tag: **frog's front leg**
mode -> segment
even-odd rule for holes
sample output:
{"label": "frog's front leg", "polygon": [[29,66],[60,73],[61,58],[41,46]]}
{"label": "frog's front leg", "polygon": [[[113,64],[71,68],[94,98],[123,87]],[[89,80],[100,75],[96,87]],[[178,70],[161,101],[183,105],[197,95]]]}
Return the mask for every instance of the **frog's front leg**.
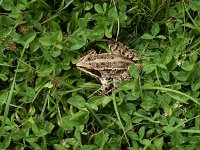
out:
{"label": "frog's front leg", "polygon": [[101,72],[101,76],[102,75],[100,79],[101,85],[102,83],[101,89],[98,95],[106,95],[110,93],[116,89],[116,88],[113,83],[113,78],[108,76],[108,73],[106,72]]}
{"label": "frog's front leg", "polygon": [[100,93],[99,91],[98,95],[105,95],[109,93],[108,90],[109,92],[109,84],[107,79],[105,78],[101,78],[100,80],[102,85],[101,88]]}

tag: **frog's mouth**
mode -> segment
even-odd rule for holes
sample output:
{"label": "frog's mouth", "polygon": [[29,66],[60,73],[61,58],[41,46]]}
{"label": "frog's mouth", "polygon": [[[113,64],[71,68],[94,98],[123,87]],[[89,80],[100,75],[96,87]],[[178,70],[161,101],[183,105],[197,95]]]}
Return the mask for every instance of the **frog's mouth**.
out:
{"label": "frog's mouth", "polygon": [[84,68],[80,66],[77,66],[78,69],[87,74],[99,80],[100,80],[101,76],[100,72],[96,70]]}

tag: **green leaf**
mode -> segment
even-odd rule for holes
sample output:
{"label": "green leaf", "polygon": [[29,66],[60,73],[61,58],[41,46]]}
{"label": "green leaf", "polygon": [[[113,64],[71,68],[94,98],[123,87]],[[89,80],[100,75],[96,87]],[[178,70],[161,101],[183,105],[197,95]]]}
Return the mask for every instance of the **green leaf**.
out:
{"label": "green leaf", "polygon": [[74,146],[79,142],[74,138],[68,138],[67,137],[66,142],[73,146]]}
{"label": "green leaf", "polygon": [[140,140],[140,143],[148,147],[149,146],[151,145],[151,141],[147,139],[144,139]]}
{"label": "green leaf", "polygon": [[111,101],[112,101],[111,97],[107,96],[106,96],[102,99],[102,103],[101,101],[103,107],[104,107]]}
{"label": "green leaf", "polygon": [[89,116],[88,112],[85,110],[81,111],[80,109],[80,111],[76,113],[70,118],[74,123],[78,125],[82,125],[88,122]]}
{"label": "green leaf", "polygon": [[[56,38],[58,42],[62,42],[63,38],[62,32],[60,31],[56,32],[55,31],[55,36],[57,36],[57,38]],[[53,36],[52,38],[54,38]]]}
{"label": "green leaf", "polygon": [[92,17],[91,13],[86,13],[84,17],[84,19],[87,21],[85,22],[89,22],[92,18]]}
{"label": "green leaf", "polygon": [[169,82],[170,77],[169,76],[169,71],[164,69],[162,69],[161,72],[163,79],[167,82]]}
{"label": "green leaf", "polygon": [[51,56],[55,58],[56,57],[60,56],[61,52],[61,50],[57,48],[53,48],[55,49],[52,49]]}
{"label": "green leaf", "polygon": [[0,4],[1,7],[6,10],[9,11],[13,10],[15,7],[13,0],[2,0]]}
{"label": "green leaf", "polygon": [[157,65],[157,66],[163,69],[167,69],[166,65],[159,63],[155,65]]}
{"label": "green leaf", "polygon": [[77,29],[78,25],[78,17],[80,12],[78,11],[76,11],[72,13],[72,16],[69,23],[68,24],[69,26],[67,32],[72,33]]}
{"label": "green leaf", "polygon": [[156,37],[150,34],[146,33],[142,35],[141,39],[151,40],[155,38]]}
{"label": "green leaf", "polygon": [[158,24],[159,23],[154,23],[154,24],[151,29],[151,33],[154,37],[155,36],[160,32],[160,28]]}
{"label": "green leaf", "polygon": [[93,5],[92,3],[87,1],[86,3],[85,1],[85,10],[87,11],[91,9],[92,9]]}
{"label": "green leaf", "polygon": [[198,58],[198,53],[195,51],[193,52],[189,55],[189,60],[191,64],[192,62],[192,64],[196,62]]}
{"label": "green leaf", "polygon": [[27,48],[28,48],[30,43],[35,39],[36,35],[35,31],[34,33],[33,31],[32,33],[28,35],[29,36],[25,38],[28,38],[25,43],[24,47]]}
{"label": "green leaf", "polygon": [[40,38],[39,40],[42,45],[46,46],[50,46],[54,44],[54,42],[52,42],[50,37],[46,35],[45,36]]}
{"label": "green leaf", "polygon": [[195,29],[195,26],[193,24],[189,23],[184,23],[186,24],[182,24],[182,26],[187,27],[193,29]]}
{"label": "green leaf", "polygon": [[87,102],[90,104],[98,106],[98,105],[102,105],[102,100],[103,102],[105,98],[106,100],[104,101],[109,101],[106,99],[109,99],[110,97],[107,98],[107,96],[94,96],[90,98]]}
{"label": "green leaf", "polygon": [[137,6],[133,6],[126,12],[129,14],[134,14],[137,10],[138,6],[136,5]]}
{"label": "green leaf", "polygon": [[99,13],[104,13],[104,11],[100,4],[95,4],[94,7],[95,11]]}
{"label": "green leaf", "polygon": [[9,78],[5,75],[0,73],[0,79],[3,81],[7,81],[8,79]]}
{"label": "green leaf", "polygon": [[87,23],[89,22],[85,19],[81,18],[82,19],[79,19],[78,25],[79,23],[79,28],[77,30],[81,29],[82,30],[83,30],[87,28]]}
{"label": "green leaf", "polygon": [[105,13],[107,9],[107,3],[103,3],[103,9]]}
{"label": "green leaf", "polygon": [[94,110],[98,110],[98,109],[97,105],[93,104],[86,103],[85,106],[89,109]]}
{"label": "green leaf", "polygon": [[46,122],[44,127],[47,132],[50,133],[51,133],[55,126],[55,125],[50,122]]}
{"label": "green leaf", "polygon": [[85,45],[86,41],[86,37],[83,37],[86,35],[82,36],[71,35],[69,38],[69,40],[73,42],[75,44],[73,45],[72,45],[70,49],[73,50],[77,50],[81,48]]}
{"label": "green leaf", "polygon": [[127,99],[130,101],[136,100],[139,99],[139,98],[141,94],[139,91],[135,91],[132,93],[128,93],[127,95]]}
{"label": "green leaf", "polygon": [[[157,129],[153,128],[151,129],[146,132],[146,136],[149,137],[153,135],[156,130]],[[158,113],[156,113],[156,114],[158,118],[160,114]],[[157,132],[159,133],[158,130]],[[154,116],[155,116],[155,115],[154,114]],[[152,117],[152,119],[153,119],[153,118]]]}
{"label": "green leaf", "polygon": [[33,123],[31,127],[32,127],[32,130],[34,134],[38,137],[42,137],[48,134],[46,130],[42,129],[40,131],[35,123]]}
{"label": "green leaf", "polygon": [[31,146],[32,147],[34,148],[32,149],[42,150],[42,149],[35,141],[35,139],[33,142],[32,138],[27,139],[26,140]]}
{"label": "green leaf", "polygon": [[55,44],[56,43],[60,43],[62,41],[63,37],[61,31],[57,31],[49,33],[48,33],[39,39],[40,43],[45,46],[50,46]]}
{"label": "green leaf", "polygon": [[71,47],[71,50],[77,50],[81,48],[86,44],[84,43],[78,43],[74,45]]}
{"label": "green leaf", "polygon": [[169,94],[168,92],[169,97],[170,96],[174,99],[180,102],[181,103],[188,104],[188,101],[187,103],[188,99],[187,97],[186,99],[186,97],[179,94],[173,93],[174,94]]}
{"label": "green leaf", "polygon": [[184,61],[182,65],[181,64],[181,68],[185,70],[185,71],[189,71],[193,70],[194,66],[194,64],[193,64],[188,61]]}
{"label": "green leaf", "polygon": [[54,66],[50,66],[46,65],[45,66],[41,66],[39,70],[36,72],[38,72],[38,76],[41,77],[45,77],[51,74],[54,69]]}
{"label": "green leaf", "polygon": [[173,145],[181,145],[185,143],[188,139],[188,137],[184,137],[181,132],[174,132],[171,134],[171,138],[170,141],[171,141]]}
{"label": "green leaf", "polygon": [[200,89],[200,79],[198,79],[198,80],[193,83],[192,83],[191,87],[193,91],[196,91]]}
{"label": "green leaf", "polygon": [[29,44],[31,52],[36,52],[39,48],[40,47],[40,43],[39,43],[38,39],[34,39],[30,44],[30,46]]}
{"label": "green leaf", "polygon": [[79,142],[77,143],[82,143],[81,139],[82,140],[81,136],[82,136],[83,127],[82,129],[76,128],[75,130],[74,137],[76,140],[77,141],[75,144],[76,146],[77,142]]}
{"label": "green leaf", "polygon": [[81,96],[80,95],[76,95],[72,97],[67,100],[67,104],[68,103],[73,106],[78,108],[82,108],[85,107],[85,103],[86,103],[85,99]]}
{"label": "green leaf", "polygon": [[97,134],[96,135],[94,141],[94,143],[102,148],[103,148],[104,144],[108,141],[109,137],[109,134],[108,133],[104,133],[104,131],[101,131]]}
{"label": "green leaf", "polygon": [[156,65],[154,64],[146,64],[146,62],[143,66],[143,68],[147,75],[148,74],[152,72],[156,69]]}
{"label": "green leaf", "polygon": [[167,38],[163,35],[159,35],[155,37],[161,39],[165,39]]}
{"label": "green leaf", "polygon": [[66,150],[66,147],[63,146],[59,144],[55,144],[53,145],[55,149],[56,150]]}
{"label": "green leaf", "polygon": [[112,36],[112,30],[113,26],[110,26],[110,28],[106,28],[105,30],[105,34],[107,38],[111,38]]}
{"label": "green leaf", "polygon": [[47,4],[49,3],[44,2],[46,1],[41,0],[37,0],[38,4],[42,7],[47,10],[50,10],[52,8]]}
{"label": "green leaf", "polygon": [[128,81],[124,81],[120,84],[119,89],[119,90],[123,90],[124,91],[134,89],[135,85],[136,85],[135,81],[131,80],[126,80]]}
{"label": "green leaf", "polygon": [[95,145],[84,145],[79,149],[82,150],[97,150],[99,148]]}
{"label": "green leaf", "polygon": [[123,14],[120,10],[119,15],[119,20],[120,22],[125,24],[126,22],[124,21],[129,21],[128,18],[128,17],[124,12]]}
{"label": "green leaf", "polygon": [[162,136],[161,138],[157,138],[153,140],[153,144],[154,144],[157,150],[162,150],[162,149],[164,142],[164,140]]}
{"label": "green leaf", "polygon": [[75,125],[77,125],[77,123],[75,123],[72,119],[71,121],[71,116],[65,116],[61,118],[60,118],[58,122],[58,125],[66,131],[72,130]]}
{"label": "green leaf", "polygon": [[153,99],[150,97],[146,97],[144,101],[140,104],[143,109],[147,111],[150,111],[155,105],[155,99]]}
{"label": "green leaf", "polygon": [[171,133],[175,131],[176,129],[173,127],[169,126],[165,126],[164,128],[163,126],[163,130],[168,133]]}
{"label": "green leaf", "polygon": [[27,95],[31,98],[34,98],[36,94],[34,89],[30,87],[26,87],[26,91]]}
{"label": "green leaf", "polygon": [[169,78],[170,80],[169,75],[169,71],[164,69],[160,71],[162,72],[161,73],[163,78],[166,82],[169,82]]}
{"label": "green leaf", "polygon": [[96,26],[95,26],[93,30],[92,31],[88,29],[86,32],[87,35],[89,39],[94,41],[95,40],[99,39],[99,40],[103,38],[104,36],[104,32],[105,28],[104,24],[100,24]]}
{"label": "green leaf", "polygon": [[4,139],[2,143],[0,143],[0,149],[2,149],[2,150],[7,148],[10,144],[11,140],[11,135],[7,135]]}
{"label": "green leaf", "polygon": [[[16,21],[10,17],[6,16],[2,16],[1,15],[0,20],[2,20],[1,24],[7,27],[13,26],[16,25]],[[2,28],[2,30],[3,30],[3,29]]]}
{"label": "green leaf", "polygon": [[117,11],[113,6],[108,12],[108,17],[112,19],[113,21],[117,21],[119,17]]}
{"label": "green leaf", "polygon": [[48,24],[51,29],[51,30],[55,32],[56,31],[60,31],[61,29],[61,28],[58,22],[50,20],[52,21],[48,22]]}
{"label": "green leaf", "polygon": [[139,138],[142,139],[143,139],[145,132],[145,127],[143,125],[139,130]]}
{"label": "green leaf", "polygon": [[4,91],[3,93],[0,93],[1,104],[0,105],[3,104],[5,104],[8,97],[8,91]]}
{"label": "green leaf", "polygon": [[170,47],[166,49],[162,55],[162,63],[165,64],[169,64],[167,63],[171,62],[172,59],[174,54],[174,51],[172,47]]}
{"label": "green leaf", "polygon": [[[48,51],[43,51],[43,55],[45,60],[53,64],[55,64],[55,62],[53,58],[51,56]],[[47,67],[48,66],[44,67],[43,69]]]}
{"label": "green leaf", "polygon": [[30,106],[28,113],[28,115],[34,115],[36,111],[34,107]]}
{"label": "green leaf", "polygon": [[178,80],[182,81],[186,81],[188,77],[188,72],[184,71],[178,71],[180,72],[176,71],[174,71],[173,70],[172,75],[178,79]]}
{"label": "green leaf", "polygon": [[130,137],[131,140],[139,140],[139,138],[136,132],[130,131],[127,133],[128,137]]}
{"label": "green leaf", "polygon": [[191,0],[193,1],[189,1],[189,6],[192,10],[196,11],[200,10],[200,4],[198,0]]}
{"label": "green leaf", "polygon": [[138,79],[139,77],[138,69],[137,68],[135,64],[134,64],[130,66],[129,71],[130,74],[133,78]]}

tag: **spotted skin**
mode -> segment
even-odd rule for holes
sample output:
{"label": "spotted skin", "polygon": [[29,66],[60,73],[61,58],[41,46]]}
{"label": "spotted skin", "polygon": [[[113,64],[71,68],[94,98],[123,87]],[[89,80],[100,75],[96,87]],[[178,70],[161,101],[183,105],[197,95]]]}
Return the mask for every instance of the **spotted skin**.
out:
{"label": "spotted skin", "polygon": [[131,64],[135,64],[138,69],[140,68],[140,64],[138,62],[139,58],[136,52],[135,52],[131,49],[120,42],[116,42],[116,41],[111,39],[107,41],[107,46],[111,49],[112,53],[106,53],[98,54],[93,50],[85,56],[81,58],[77,64],[76,65],[80,70],[94,77],[100,81],[102,85],[100,95],[103,95],[108,94],[115,90],[118,84],[120,84],[122,81],[131,79],[131,78],[128,72],[129,68]]}

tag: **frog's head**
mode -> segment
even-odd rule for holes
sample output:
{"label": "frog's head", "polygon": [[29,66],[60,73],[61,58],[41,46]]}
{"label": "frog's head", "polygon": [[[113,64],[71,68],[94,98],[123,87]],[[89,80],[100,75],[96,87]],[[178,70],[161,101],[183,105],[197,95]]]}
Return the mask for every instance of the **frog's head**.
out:
{"label": "frog's head", "polygon": [[81,58],[77,64],[76,65],[77,68],[83,72],[90,75],[91,76],[97,78],[95,79],[100,79],[101,74],[97,70],[93,69],[93,67],[91,63],[91,60],[92,58],[90,54],[87,55]]}
{"label": "frog's head", "polygon": [[91,69],[91,67],[92,67],[90,62],[91,58],[90,55],[85,55],[87,56],[84,56],[80,59],[76,65],[76,67],[80,68],[84,68]]}

